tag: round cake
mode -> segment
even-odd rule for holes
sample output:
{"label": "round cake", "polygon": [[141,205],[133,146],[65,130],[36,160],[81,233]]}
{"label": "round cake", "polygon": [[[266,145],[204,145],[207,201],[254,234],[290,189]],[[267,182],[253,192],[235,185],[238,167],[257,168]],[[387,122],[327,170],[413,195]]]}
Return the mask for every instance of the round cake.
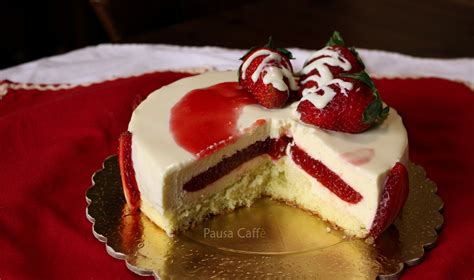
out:
{"label": "round cake", "polygon": [[[242,206],[250,206],[257,199],[264,196],[283,201],[314,213],[351,236],[363,238],[369,235],[376,237],[393,222],[404,203],[408,192],[406,166],[408,145],[407,134],[401,118],[393,108],[389,111],[372,91],[368,103],[352,97],[368,90],[371,81],[364,81],[365,85],[354,80],[361,75],[350,74],[360,70],[352,66],[352,61],[344,57],[344,50],[329,46],[317,52],[308,59],[299,75],[294,74],[285,50],[266,47],[250,51],[246,56],[239,71],[211,72],[179,80],[152,93],[134,111],[126,133],[120,139],[119,158],[124,191],[130,208],[139,209],[169,235],[185,230],[213,215],[223,213]],[[365,120],[376,106],[378,116],[384,116],[372,124]],[[358,114],[358,103],[366,107],[356,121],[352,121],[353,115]],[[336,106],[336,118],[330,106]],[[318,115],[321,110],[328,110],[322,115]],[[349,100],[350,104],[337,104]]]}

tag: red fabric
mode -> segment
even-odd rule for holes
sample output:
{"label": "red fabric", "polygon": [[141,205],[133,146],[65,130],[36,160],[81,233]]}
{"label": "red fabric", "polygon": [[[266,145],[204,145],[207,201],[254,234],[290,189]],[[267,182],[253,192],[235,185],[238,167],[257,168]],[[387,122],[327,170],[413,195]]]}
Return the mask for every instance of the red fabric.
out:
{"label": "red fabric", "polygon": [[[133,107],[151,91],[189,74],[167,72],[149,74],[60,91],[11,90],[0,102],[0,276],[2,280],[11,279],[141,279],[126,268],[124,262],[114,259],[106,253],[104,244],[96,240],[91,233],[91,225],[85,218],[85,191],[89,187],[91,175],[100,167],[106,156],[116,153],[118,135],[126,129]],[[425,167],[428,176],[438,184],[440,195],[445,203],[445,223],[436,247],[427,253],[424,261],[419,265],[407,270],[404,275],[404,279],[472,279],[474,275],[474,179],[474,147],[473,142],[474,120],[474,92],[461,84],[445,80],[431,79],[378,79],[376,83],[386,102],[397,109],[403,117],[409,134],[411,160]]]}

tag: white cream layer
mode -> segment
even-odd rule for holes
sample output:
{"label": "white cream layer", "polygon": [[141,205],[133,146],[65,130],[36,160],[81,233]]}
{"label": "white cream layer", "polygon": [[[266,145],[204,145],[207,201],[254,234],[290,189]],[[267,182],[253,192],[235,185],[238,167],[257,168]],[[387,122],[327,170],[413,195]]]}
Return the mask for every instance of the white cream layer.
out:
{"label": "white cream layer", "polygon": [[[160,214],[173,209],[184,201],[196,199],[207,195],[210,190],[206,188],[197,192],[189,193],[182,190],[182,185],[190,179],[218,163],[222,159],[258,141],[271,137],[278,137],[285,133],[293,137],[296,144],[303,149],[314,158],[320,160],[363,196],[363,200],[356,205],[349,204],[339,199],[331,198],[332,193],[327,196],[336,204],[357,216],[369,229],[371,226],[382,190],[386,174],[396,162],[403,160],[408,144],[406,131],[398,114],[392,109],[387,120],[380,126],[360,134],[351,134],[328,131],[302,123],[293,112],[296,104],[283,109],[269,110],[257,105],[249,105],[244,108],[238,122],[239,129],[243,131],[251,126],[259,119],[267,120],[266,124],[248,130],[233,144],[227,146],[207,157],[199,159],[176,143],[169,129],[170,110],[182,97],[192,90],[207,87],[224,82],[237,81],[237,74],[235,71],[213,72],[179,80],[152,93],[133,113],[128,129],[132,134],[132,158],[140,192]],[[348,162],[361,157],[367,157],[367,151],[373,151],[373,158],[364,164],[355,165]]]}

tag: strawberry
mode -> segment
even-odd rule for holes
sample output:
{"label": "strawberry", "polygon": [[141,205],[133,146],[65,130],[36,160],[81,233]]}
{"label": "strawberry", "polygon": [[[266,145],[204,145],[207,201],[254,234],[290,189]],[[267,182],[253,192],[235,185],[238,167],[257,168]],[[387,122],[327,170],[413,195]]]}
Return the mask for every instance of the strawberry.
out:
{"label": "strawberry", "polygon": [[296,145],[292,145],[291,148],[291,156],[294,162],[310,175],[336,195],[342,200],[352,204],[356,204],[363,199],[362,195],[345,182],[339,175],[335,173],[320,161],[313,158],[307,153],[302,149]]}
{"label": "strawberry", "polygon": [[389,107],[384,108],[378,92],[368,74],[363,72],[352,74],[341,74],[341,78],[333,80],[320,87],[314,92],[304,95],[296,110],[300,113],[300,119],[304,122],[318,126],[325,129],[353,133],[360,133],[381,122],[388,116]]}
{"label": "strawberry", "polygon": [[284,135],[283,135],[278,138],[272,138],[270,142],[268,154],[270,155],[273,160],[277,160],[286,155],[286,151],[287,147],[292,140],[292,138],[288,136]]}
{"label": "strawberry", "polygon": [[122,134],[119,139],[119,143],[118,156],[123,191],[128,205],[131,210],[135,210],[139,208],[140,195],[137,184],[135,176],[135,172],[133,166],[131,155],[132,134],[127,131]]}
{"label": "strawberry", "polygon": [[380,203],[379,203],[374,221],[370,230],[370,235],[375,238],[376,238],[393,222],[404,205],[408,196],[409,188],[409,182],[407,169],[400,163],[396,163],[389,173],[384,185],[384,189]]}
{"label": "strawberry", "polygon": [[285,105],[290,95],[290,91],[297,91],[297,85],[293,73],[293,69],[290,60],[293,58],[291,52],[282,48],[274,48],[270,37],[269,41],[265,46],[257,48],[253,48],[242,57],[243,62],[239,68],[239,84],[251,94],[257,101],[261,105],[267,108],[279,108]]}
{"label": "strawberry", "polygon": [[300,85],[298,94],[301,98],[304,90],[317,88],[328,82],[342,73],[356,73],[364,70],[365,66],[362,61],[357,52],[353,47],[350,48],[346,47],[344,41],[338,32],[336,30],[326,45],[326,47],[312,54],[308,60],[304,64],[299,81]]}

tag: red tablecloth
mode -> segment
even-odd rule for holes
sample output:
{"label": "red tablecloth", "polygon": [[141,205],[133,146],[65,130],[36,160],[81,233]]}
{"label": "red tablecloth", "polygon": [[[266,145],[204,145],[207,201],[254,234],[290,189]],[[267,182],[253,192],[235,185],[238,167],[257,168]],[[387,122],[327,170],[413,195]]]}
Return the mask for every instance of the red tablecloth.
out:
{"label": "red tablecloth", "polygon": [[[114,259],[106,253],[104,245],[93,237],[90,224],[85,217],[85,191],[90,186],[92,173],[100,168],[105,157],[116,152],[118,135],[126,129],[133,109],[149,92],[189,74],[164,72],[105,82],[89,86],[62,90],[11,89],[0,101],[0,279],[140,279],[126,268],[124,262]],[[404,279],[474,279],[474,92],[462,84],[440,79],[421,79],[383,79],[375,81],[385,101],[400,112],[408,129],[411,160],[425,167],[428,176],[438,184],[439,194],[445,202],[444,216],[445,222],[436,247],[427,253],[423,263],[405,271]]]}

